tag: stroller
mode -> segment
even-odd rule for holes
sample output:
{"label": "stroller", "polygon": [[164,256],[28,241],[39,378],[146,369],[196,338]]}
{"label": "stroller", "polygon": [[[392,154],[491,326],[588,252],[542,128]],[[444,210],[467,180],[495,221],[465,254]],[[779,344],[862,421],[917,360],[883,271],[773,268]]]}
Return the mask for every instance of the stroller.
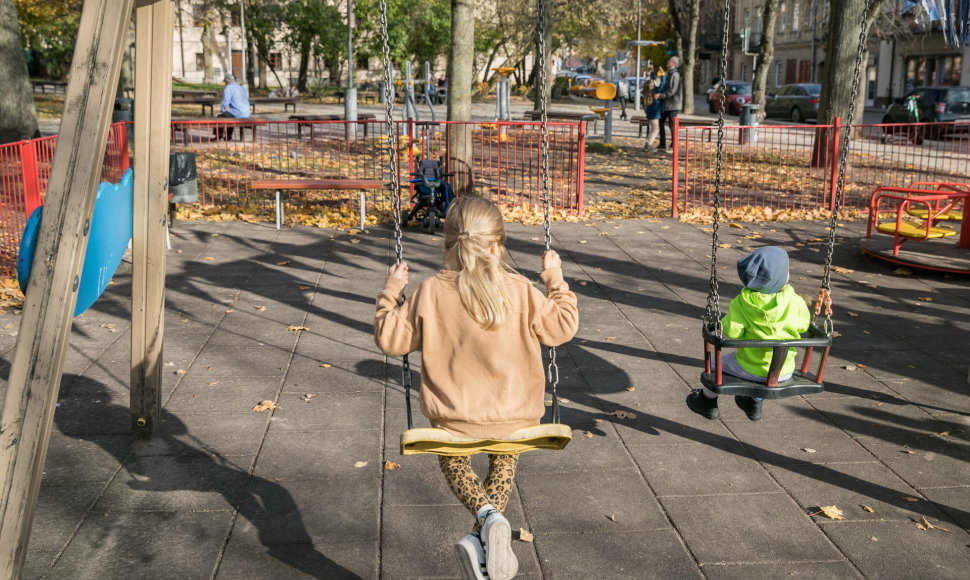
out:
{"label": "stroller", "polygon": [[442,172],[440,160],[425,159],[417,161],[417,169],[412,175],[413,179],[408,182],[414,185],[414,193],[411,198],[411,209],[403,212],[401,219],[402,226],[406,227],[411,219],[419,222],[430,234],[441,226],[453,197],[453,192],[451,186],[444,178],[455,174]]}

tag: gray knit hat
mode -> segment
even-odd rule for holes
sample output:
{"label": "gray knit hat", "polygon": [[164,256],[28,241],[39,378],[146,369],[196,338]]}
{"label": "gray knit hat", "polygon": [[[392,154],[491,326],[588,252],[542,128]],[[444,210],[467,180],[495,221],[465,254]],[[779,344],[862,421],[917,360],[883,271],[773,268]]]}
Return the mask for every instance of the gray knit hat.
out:
{"label": "gray knit hat", "polygon": [[789,257],[784,249],[774,246],[765,246],[746,256],[737,262],[737,268],[739,277],[746,287],[757,292],[769,294],[777,293],[787,284],[789,277]]}

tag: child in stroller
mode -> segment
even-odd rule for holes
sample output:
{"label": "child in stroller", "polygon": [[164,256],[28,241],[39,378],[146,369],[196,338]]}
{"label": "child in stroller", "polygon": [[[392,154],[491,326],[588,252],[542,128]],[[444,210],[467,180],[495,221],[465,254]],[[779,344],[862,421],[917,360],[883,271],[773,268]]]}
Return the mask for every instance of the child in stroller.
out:
{"label": "child in stroller", "polygon": [[453,196],[452,188],[444,178],[454,174],[442,172],[440,160],[426,159],[419,159],[413,177],[409,182],[414,184],[414,193],[411,199],[411,209],[402,213],[402,226],[407,226],[410,220],[414,219],[430,232],[442,226],[441,220],[444,219]]}

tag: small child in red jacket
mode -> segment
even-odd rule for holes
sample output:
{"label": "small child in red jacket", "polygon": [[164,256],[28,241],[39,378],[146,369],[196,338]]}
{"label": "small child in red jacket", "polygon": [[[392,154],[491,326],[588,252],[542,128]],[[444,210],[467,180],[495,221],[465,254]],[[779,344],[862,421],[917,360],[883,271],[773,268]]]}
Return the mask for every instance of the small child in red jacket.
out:
{"label": "small child in red jacket", "polygon": [[[483,198],[468,195],[457,198],[450,207],[444,229],[445,251],[442,271],[423,281],[407,301],[399,299],[408,281],[408,266],[404,261],[391,267],[384,289],[378,296],[375,323],[375,343],[388,355],[396,356],[422,350],[421,409],[432,425],[464,438],[502,438],[519,429],[537,425],[544,414],[545,381],[540,345],[558,346],[572,338],[578,327],[577,300],[564,281],[559,255],[549,250],[541,256],[542,272],[540,276],[548,291],[544,295],[527,279],[515,273],[506,263],[505,228],[499,208]],[[464,578],[500,580],[514,577],[518,564],[511,547],[511,526],[503,514],[514,484],[518,455],[489,455],[489,472],[483,483],[471,468],[469,456],[439,456],[440,467],[454,494],[476,517],[473,533],[459,540],[455,550]]]}

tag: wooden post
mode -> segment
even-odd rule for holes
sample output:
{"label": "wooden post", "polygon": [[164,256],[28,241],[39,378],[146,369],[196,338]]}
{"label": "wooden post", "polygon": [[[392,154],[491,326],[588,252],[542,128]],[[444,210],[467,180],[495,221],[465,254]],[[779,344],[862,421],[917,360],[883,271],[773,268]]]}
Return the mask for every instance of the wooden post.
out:
{"label": "wooden post", "polygon": [[49,180],[46,201],[3,409],[0,419],[0,578],[19,578],[23,565],[49,441],[73,313],[95,197],[101,171],[122,57],[121,52],[134,0],[85,0],[79,27],[58,141]]}
{"label": "wooden post", "polygon": [[166,230],[170,140],[172,53],[174,18],[173,5],[170,0],[136,0],[136,32],[134,146],[135,160],[132,257],[132,322],[130,408],[132,430],[144,434],[151,433],[157,425],[160,413],[162,373],[161,359],[164,329]]}

